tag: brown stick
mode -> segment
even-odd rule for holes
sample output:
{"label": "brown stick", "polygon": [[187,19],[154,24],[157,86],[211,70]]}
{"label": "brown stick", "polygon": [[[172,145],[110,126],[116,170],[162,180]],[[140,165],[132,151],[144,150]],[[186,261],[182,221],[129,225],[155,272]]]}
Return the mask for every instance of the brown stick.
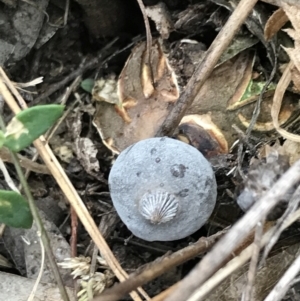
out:
{"label": "brown stick", "polygon": [[152,301],[161,301],[166,300],[164,299],[168,296],[176,289],[180,282],[177,282],[177,283],[173,285],[159,294],[160,295],[157,295],[150,300]]}
{"label": "brown stick", "polygon": [[226,49],[254,6],[257,0],[241,0],[235,10],[230,17],[227,22],[218,35],[207,51],[204,58],[195,71],[195,72],[189,81],[184,91],[166,119],[162,126],[156,134],[156,136],[161,136],[170,135],[178,125],[180,121],[207,79],[210,75],[225,49]]}
{"label": "brown stick", "polygon": [[217,242],[213,248],[192,271],[186,278],[182,280],[180,284],[173,294],[171,294],[165,301],[180,301],[187,300],[192,293],[198,288],[221,267],[224,262],[234,250],[249,234],[259,221],[267,216],[271,209],[279,202],[289,189],[298,183],[300,179],[300,159],[279,179],[268,193],[251,207],[249,211],[234,225],[228,233]]}
{"label": "brown stick", "polygon": [[142,267],[142,269],[135,272],[124,282],[116,284],[113,288],[108,289],[98,297],[95,298],[94,301],[114,301],[118,300],[131,291],[144,284],[156,278],[161,275],[167,271],[171,268],[175,267],[185,262],[206,251],[221,237],[225,234],[227,230],[223,230],[207,238],[203,237],[199,239],[196,243],[178,251],[168,256],[164,256],[159,258],[153,262]]}
{"label": "brown stick", "polygon": [[[23,156],[18,154],[18,156],[20,163],[21,167],[25,168],[36,173],[47,174],[51,174],[49,170],[45,165],[34,162],[27,158]],[[8,150],[6,148],[2,147],[0,150],[0,158],[5,162],[7,162],[12,163],[12,159],[10,154]]]}

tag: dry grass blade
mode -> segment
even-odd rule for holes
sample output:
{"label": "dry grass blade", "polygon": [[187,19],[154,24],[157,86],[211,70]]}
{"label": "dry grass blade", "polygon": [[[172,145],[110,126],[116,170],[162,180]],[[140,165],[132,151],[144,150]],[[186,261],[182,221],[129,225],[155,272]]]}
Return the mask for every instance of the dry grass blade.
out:
{"label": "dry grass blade", "polygon": [[[120,281],[124,281],[128,277],[127,273],[123,270],[107,244],[105,240],[99,231],[95,223],[81,199],[61,166],[42,135],[40,138],[34,141],[34,145],[38,151],[41,157],[64,193],[66,197],[75,210],[85,228],[97,246],[101,251],[101,253],[113,272]],[[27,106],[25,102],[8,78],[2,68],[0,68],[0,74],[1,78],[6,84],[18,100],[22,108],[26,108]],[[8,90],[6,91],[1,91],[4,99],[13,112],[16,114],[21,111],[15,100]],[[136,301],[141,301],[141,299],[136,292],[132,292],[131,297]],[[148,295],[143,292],[146,296]]]}

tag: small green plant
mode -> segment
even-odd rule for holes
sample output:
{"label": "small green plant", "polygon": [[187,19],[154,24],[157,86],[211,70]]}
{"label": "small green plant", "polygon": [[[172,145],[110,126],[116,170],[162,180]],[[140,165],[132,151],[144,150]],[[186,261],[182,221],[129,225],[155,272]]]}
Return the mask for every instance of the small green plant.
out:
{"label": "small green plant", "polygon": [[82,89],[89,93],[92,93],[92,90],[95,84],[95,80],[94,80],[90,78],[86,78],[88,79],[84,79],[81,83],[80,85]]}
{"label": "small green plant", "polygon": [[[41,105],[26,109],[17,114],[8,124],[5,131],[0,131],[0,147],[6,146],[10,150],[15,153],[20,151],[31,144],[35,140],[49,129],[63,113],[64,106],[60,105]],[[13,227],[22,228],[30,228],[33,222],[33,218],[27,201],[23,196],[16,192],[12,191],[0,190],[0,222]]]}

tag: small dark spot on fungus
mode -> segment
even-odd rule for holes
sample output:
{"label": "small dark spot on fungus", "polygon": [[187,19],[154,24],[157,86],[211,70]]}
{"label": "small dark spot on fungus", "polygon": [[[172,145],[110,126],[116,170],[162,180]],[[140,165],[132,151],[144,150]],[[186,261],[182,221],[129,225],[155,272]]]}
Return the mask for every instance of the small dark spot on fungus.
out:
{"label": "small dark spot on fungus", "polygon": [[164,137],[160,138],[160,141],[165,141],[165,139],[167,138]]}
{"label": "small dark spot on fungus", "polygon": [[136,175],[139,177],[141,174],[141,172],[137,172]]}
{"label": "small dark spot on fungus", "polygon": [[180,197],[184,197],[188,196],[189,189],[184,189],[180,191],[179,190],[178,195]]}
{"label": "small dark spot on fungus", "polygon": [[175,177],[183,178],[185,174],[186,169],[187,169],[184,165],[180,164],[174,164],[171,168],[171,174]]}
{"label": "small dark spot on fungus", "polygon": [[156,148],[152,148],[150,152],[151,152],[151,156],[152,155],[156,154],[157,151]]}
{"label": "small dark spot on fungus", "polygon": [[158,163],[162,160],[160,159],[159,157],[155,159],[155,162]]}
{"label": "small dark spot on fungus", "polygon": [[205,183],[205,187],[208,188],[211,186],[211,180],[210,179],[206,179]]}

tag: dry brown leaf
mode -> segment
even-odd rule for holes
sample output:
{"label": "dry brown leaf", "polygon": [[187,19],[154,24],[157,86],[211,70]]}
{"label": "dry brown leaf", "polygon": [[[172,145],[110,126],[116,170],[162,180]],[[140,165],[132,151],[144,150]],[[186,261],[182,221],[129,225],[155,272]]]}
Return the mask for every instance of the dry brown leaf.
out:
{"label": "dry brown leaf", "polygon": [[288,34],[294,41],[294,48],[289,48],[283,47],[289,56],[292,62],[293,62],[297,70],[295,70],[295,68],[291,68],[292,74],[291,73],[291,78],[297,90],[299,90],[300,64],[300,10],[299,8],[295,6],[291,6],[284,3],[283,4],[283,8],[287,16],[290,20],[292,24],[293,28],[285,29],[284,31],[288,33]]}
{"label": "dry brown leaf", "polygon": [[284,138],[289,139],[293,141],[300,142],[300,136],[290,133],[280,127],[278,118],[281,107],[284,94],[291,81],[291,72],[290,70],[294,65],[291,61],[286,68],[280,79],[278,83],[274,94],[272,107],[271,110],[271,114],[273,122],[275,128]]}
{"label": "dry brown leaf", "polygon": [[271,40],[274,35],[284,26],[289,19],[282,8],[280,8],[274,12],[270,17],[267,22],[264,29],[264,36],[266,40]]}
{"label": "dry brown leaf", "polygon": [[299,70],[295,67],[294,66],[291,70],[291,74],[294,86],[294,90],[299,93],[300,91],[300,74]]}
{"label": "dry brown leaf", "polygon": [[165,4],[163,2],[159,2],[158,4],[151,6],[147,6],[146,8],[146,12],[149,18],[150,18],[155,22],[156,28],[161,35],[162,39],[168,39],[169,36],[174,27],[171,17],[170,13],[167,8]]}
{"label": "dry brown leaf", "polygon": [[300,159],[300,144],[294,141],[286,140],[283,144],[280,149],[280,152],[284,155],[288,156],[290,165],[294,164],[296,161]]}
{"label": "dry brown leaf", "polygon": [[[179,91],[175,75],[158,41],[155,41],[151,49],[151,66],[149,67],[145,61],[145,55],[146,43],[141,43],[134,48],[122,71],[118,81],[118,87],[119,103],[114,105],[107,102],[96,102],[96,112],[93,122],[97,129],[105,145],[114,152],[118,153],[130,145],[144,139],[153,137],[164,121],[171,107],[179,96]],[[153,80],[150,78],[153,74]]]}
{"label": "dry brown leaf", "polygon": [[[272,121],[270,109],[272,104],[273,99],[274,91],[269,91],[271,92],[268,96],[265,92],[263,101],[261,105],[260,112],[258,119],[253,128],[254,131],[267,132],[276,129]],[[286,94],[284,98],[284,102],[280,109],[278,117],[278,122],[280,126],[287,124],[288,121],[293,119],[290,117],[294,116],[296,111],[298,107],[298,104],[290,94]],[[246,107],[239,109],[238,117],[241,123],[247,128],[250,124],[252,118],[253,112]]]}
{"label": "dry brown leaf", "polygon": [[[293,79],[291,70],[295,67],[300,71],[300,57],[299,53],[300,49],[300,8],[283,3],[282,2],[282,7],[293,25],[294,29],[286,30],[289,35],[294,39],[295,43],[295,48],[285,48],[285,49],[289,55],[291,60],[282,75],[281,79],[280,79],[276,88],[273,100],[273,104],[271,110],[271,114],[274,126],[277,131],[285,138],[296,142],[300,142],[300,136],[288,132],[280,127],[278,119],[279,114],[282,103],[282,100],[286,90],[290,83]],[[295,82],[298,86],[298,73],[295,78]]]}
{"label": "dry brown leaf", "polygon": [[[179,133],[177,138],[182,141],[187,142],[198,149],[205,157],[209,158],[220,154],[224,154],[228,153],[228,144],[224,136],[219,128],[212,122],[210,114],[206,114],[202,115],[187,115],[183,117],[180,123],[179,128]],[[187,138],[187,141],[184,141],[184,138]]]}

